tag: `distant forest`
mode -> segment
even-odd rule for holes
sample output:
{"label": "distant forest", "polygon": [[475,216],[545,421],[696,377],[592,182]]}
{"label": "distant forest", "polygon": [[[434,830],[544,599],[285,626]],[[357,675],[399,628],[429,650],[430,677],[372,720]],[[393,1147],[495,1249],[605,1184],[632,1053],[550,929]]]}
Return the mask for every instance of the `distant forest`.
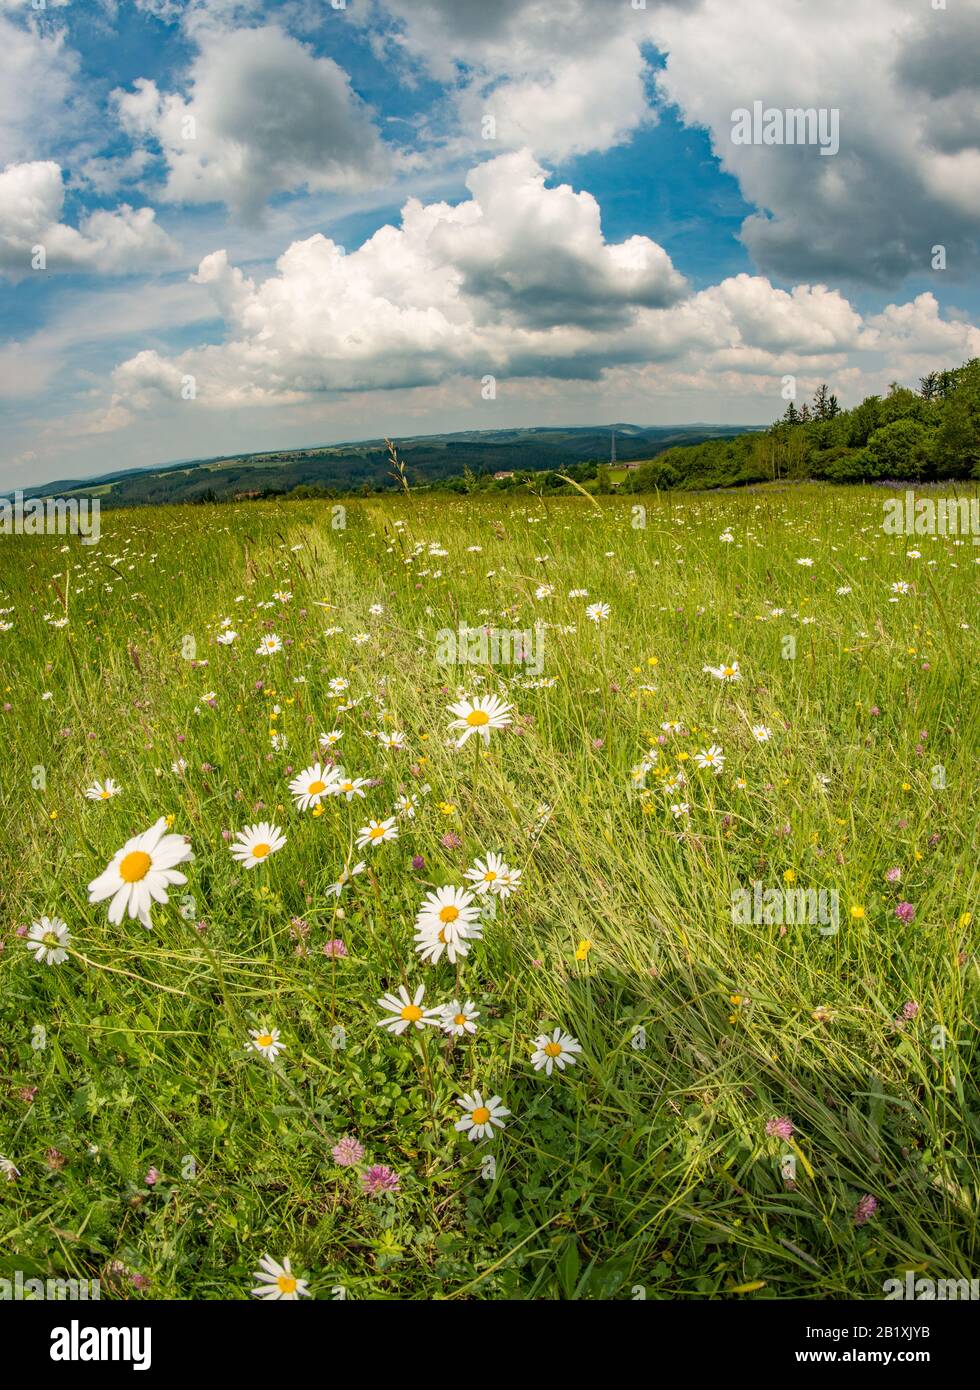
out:
{"label": "distant forest", "polygon": [[893,383],[885,396],[871,395],[850,410],[843,410],[825,384],[818,389],[811,404],[789,403],[783,416],[766,432],[669,449],[643,464],[626,484],[629,489],[708,488],[782,479],[821,479],[833,482],[916,481],[980,478],[980,359],[975,358],[958,368],[933,372],[920,380],[918,391]]}
{"label": "distant forest", "polygon": [[[535,487],[561,491],[563,474],[593,492],[640,492],[675,489],[707,489],[781,480],[825,480],[833,483],[980,478],[980,359],[974,359],[957,368],[933,372],[920,380],[917,391],[893,383],[885,396],[871,395],[853,408],[845,411],[827,385],[821,385],[809,404],[790,401],[783,416],[767,430],[669,447],[618,477],[615,467],[595,462],[566,468],[550,479],[533,478]],[[533,475],[525,471],[508,480],[454,478],[440,485],[460,492],[482,487],[509,489],[526,485]]]}

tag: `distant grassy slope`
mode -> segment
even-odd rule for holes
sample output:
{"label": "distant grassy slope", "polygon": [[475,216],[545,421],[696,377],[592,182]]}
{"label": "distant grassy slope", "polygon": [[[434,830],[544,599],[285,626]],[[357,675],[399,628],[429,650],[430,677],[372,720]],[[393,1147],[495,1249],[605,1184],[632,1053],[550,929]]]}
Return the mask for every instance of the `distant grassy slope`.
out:
{"label": "distant grassy slope", "polygon": [[[190,462],[184,461],[145,470],[121,470],[86,480],[61,480],[24,491],[27,496],[66,495],[76,492],[100,496],[104,505],[128,506],[231,499],[240,493],[287,492],[304,485],[347,491],[392,486],[388,453],[384,438],[346,444],[217,457]],[[496,471],[553,469],[586,460],[609,458],[611,429],[602,426],[574,428],[528,428],[423,436],[397,441],[412,484],[433,483],[468,471],[477,474]],[[653,456],[673,447],[736,434],[744,427],[703,425],[668,427],[643,427],[625,424],[616,426],[617,457],[626,462]]]}

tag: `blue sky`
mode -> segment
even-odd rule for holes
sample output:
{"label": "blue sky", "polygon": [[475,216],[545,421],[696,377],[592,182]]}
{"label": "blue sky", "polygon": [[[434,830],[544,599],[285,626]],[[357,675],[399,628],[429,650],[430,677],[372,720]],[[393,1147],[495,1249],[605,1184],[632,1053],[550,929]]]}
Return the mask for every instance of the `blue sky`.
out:
{"label": "blue sky", "polygon": [[[827,380],[845,402],[980,353],[977,257],[980,211],[980,85],[963,53],[978,50],[980,16],[960,6],[937,12],[913,0],[830,0],[818,9],[799,0],[497,0],[280,0],[51,0],[39,11],[23,0],[0,0],[0,484],[11,486],[190,457],[358,437],[537,423],[769,421],[782,411],[784,381],[792,377],[802,398]],[[825,156],[814,143],[734,144],[732,112],[760,101],[766,109],[811,108],[836,112],[840,148]]]}

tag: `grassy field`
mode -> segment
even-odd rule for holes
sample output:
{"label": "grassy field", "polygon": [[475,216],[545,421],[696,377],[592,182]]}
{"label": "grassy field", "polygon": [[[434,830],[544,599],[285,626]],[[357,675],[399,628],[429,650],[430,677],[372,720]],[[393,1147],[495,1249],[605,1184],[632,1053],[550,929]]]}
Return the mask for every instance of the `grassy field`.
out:
{"label": "grassy field", "polygon": [[[937,1279],[977,1276],[976,911],[977,883],[978,549],[949,539],[886,534],[880,489],[796,488],[646,498],[384,499],[105,512],[97,547],[58,537],[0,537],[3,857],[0,934],[0,1276],[101,1278],[103,1298],[248,1298],[266,1253],[321,1299],[881,1298],[883,1281],[911,1269]],[[491,852],[521,874],[510,895],[476,894],[483,933],[455,963],[420,959],[413,926],[426,894],[454,885]],[[87,891],[113,861],[136,883],[130,842],[160,819],[194,851],[148,929]],[[760,891],[837,893],[836,925],[741,919],[732,894]],[[459,625],[531,632],[527,665],[444,662]],[[380,1028],[382,995],[425,985],[421,1010],[472,1001],[476,1031],[455,1037],[409,1009],[401,1036]],[[289,783],[327,757],[367,785],[298,809]],[[512,706],[507,724],[459,742],[449,705],[493,693]],[[286,843],[248,868],[230,852],[239,832],[264,821],[279,827]],[[561,1028],[582,1050],[550,1076],[534,1066],[535,1039]],[[490,1138],[473,1143],[454,1124],[496,1095],[509,1113]],[[67,959],[49,965],[28,933],[43,915],[65,922]],[[359,829],[391,818],[398,837],[357,848]],[[285,1049],[272,1059],[254,1046],[275,1028]],[[122,790],[90,801],[84,791],[110,777]]]}

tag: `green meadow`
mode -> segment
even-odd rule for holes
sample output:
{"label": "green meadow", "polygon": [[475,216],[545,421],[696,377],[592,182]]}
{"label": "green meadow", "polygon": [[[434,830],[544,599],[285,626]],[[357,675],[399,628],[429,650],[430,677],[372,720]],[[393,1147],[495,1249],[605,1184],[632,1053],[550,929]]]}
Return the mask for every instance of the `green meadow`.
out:
{"label": "green meadow", "polygon": [[[105,511],[98,545],[60,536],[0,536],[0,832],[0,1277],[100,1279],[103,1298],[248,1299],[263,1255],[284,1262],[318,1299],[875,1299],[908,1269],[936,1279],[977,1276],[977,952],[978,550],[968,537],[894,534],[882,528],[887,489],[799,485],[708,494],[415,496]],[[90,898],[89,884],[159,819],[193,851],[149,927]],[[491,853],[512,868],[513,892],[475,894],[482,932],[455,961],[426,962],[415,948],[415,921],[427,893],[474,886],[465,873]],[[422,987],[422,1010],[471,1003],[475,1032],[448,1033],[433,1016],[390,1033],[381,996]],[[332,795],[300,810],[289,784],[309,769],[342,767],[364,795]],[[449,705],[495,694],[508,721],[459,742]],[[243,830],[274,825],[286,842],[249,868],[230,852]],[[456,1127],[477,1094],[510,1112],[478,1143]],[[532,1060],[558,1028],[582,1049],[549,1075]],[[459,629],[526,635],[484,649]],[[384,840],[356,846],[361,828],[392,821]],[[837,906],[820,921],[797,910],[817,900]],[[275,1057],[255,1045],[278,1030]]]}

